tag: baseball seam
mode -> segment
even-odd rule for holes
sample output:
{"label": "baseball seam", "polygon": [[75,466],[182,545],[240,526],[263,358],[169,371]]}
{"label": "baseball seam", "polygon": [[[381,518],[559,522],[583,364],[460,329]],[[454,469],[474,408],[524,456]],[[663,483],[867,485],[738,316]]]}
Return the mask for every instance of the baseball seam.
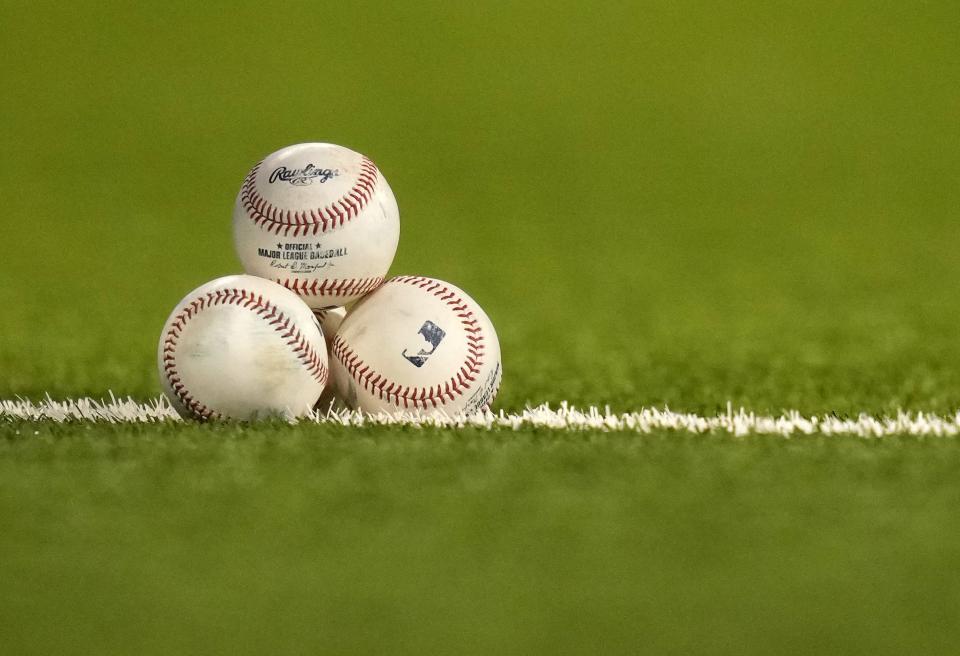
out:
{"label": "baseball seam", "polygon": [[361,171],[355,183],[343,196],[327,205],[314,208],[286,209],[277,207],[265,199],[256,188],[256,177],[264,161],[259,162],[248,174],[241,188],[239,200],[249,218],[259,227],[273,234],[288,237],[296,237],[321,234],[342,226],[358,216],[372,198],[377,184],[378,168],[369,158],[362,156],[360,167]]}
{"label": "baseball seam", "polygon": [[323,357],[318,355],[309,342],[287,316],[261,295],[242,289],[231,288],[207,293],[188,304],[174,318],[164,338],[163,347],[163,371],[171,388],[185,407],[201,419],[222,418],[220,414],[203,404],[192,395],[181,379],[176,362],[176,349],[182,333],[188,321],[205,309],[223,305],[233,305],[247,309],[263,319],[279,334],[308,372],[321,386],[325,386],[328,378],[328,369]]}
{"label": "baseball seam", "polygon": [[379,287],[385,279],[382,277],[337,279],[277,278],[273,280],[301,296],[327,296],[338,297],[363,295]]}
{"label": "baseball seam", "polygon": [[381,399],[406,408],[425,409],[429,406],[435,408],[440,404],[465,394],[477,379],[484,362],[485,351],[484,338],[479,323],[467,306],[466,302],[453,291],[438,281],[416,276],[398,276],[384,284],[409,284],[423,289],[444,302],[460,321],[466,334],[467,346],[467,356],[457,373],[448,380],[431,387],[418,387],[404,386],[377,372],[360,358],[340,335],[335,336],[332,347],[332,354],[344,367],[352,378],[367,391]]}

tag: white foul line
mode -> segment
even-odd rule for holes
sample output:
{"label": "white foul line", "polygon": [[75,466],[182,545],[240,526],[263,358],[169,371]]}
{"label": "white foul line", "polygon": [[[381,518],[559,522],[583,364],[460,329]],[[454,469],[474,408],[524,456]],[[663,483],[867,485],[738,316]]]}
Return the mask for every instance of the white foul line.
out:
{"label": "white foul line", "polygon": [[[708,433],[738,436],[759,435],[779,435],[785,437],[805,435],[847,435],[868,438],[896,435],[953,436],[960,434],[960,411],[953,415],[901,412],[889,417],[876,417],[865,414],[847,418],[830,415],[805,416],[796,411],[787,411],[778,416],[760,415],[742,409],[734,411],[729,404],[726,412],[711,416],[660,409],[643,409],[635,412],[617,413],[592,407],[582,411],[564,402],[555,409],[546,404],[513,413],[500,412],[460,416],[426,416],[413,413],[401,413],[394,415],[366,415],[346,410],[318,412],[299,421],[338,426],[361,426],[394,425],[420,427],[471,427],[508,430],[535,428],[576,431],[589,430],[649,433],[664,431],[669,432]],[[145,403],[117,397],[111,393],[108,399],[98,401],[88,398],[58,401],[49,397],[38,403],[22,399],[0,401],[0,421],[94,422],[115,424],[183,421],[163,396]]]}

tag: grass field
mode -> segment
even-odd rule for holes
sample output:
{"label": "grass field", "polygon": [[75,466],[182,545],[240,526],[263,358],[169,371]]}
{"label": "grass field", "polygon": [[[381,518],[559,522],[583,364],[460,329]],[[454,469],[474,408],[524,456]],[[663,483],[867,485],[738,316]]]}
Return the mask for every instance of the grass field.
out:
{"label": "grass field", "polygon": [[[654,406],[712,416],[732,406],[767,414],[955,413],[960,405],[960,121],[960,15],[954,3],[611,2],[600,5],[564,1],[546,7],[522,2],[380,4],[167,3],[162,10],[117,2],[0,4],[0,200],[0,399],[159,394],[154,347],[167,313],[184,294],[209,278],[237,271],[229,230],[233,199],[246,170],[267,152],[301,140],[338,142],[371,155],[391,183],[401,208],[401,245],[392,272],[438,276],[467,290],[491,315],[500,336],[506,370],[498,406],[508,412],[544,402],[605,406],[623,412]],[[960,600],[960,443],[956,437],[794,437],[501,429],[338,428],[330,425],[61,424],[0,418],[0,653],[717,653],[955,653],[960,634],[954,615]]]}

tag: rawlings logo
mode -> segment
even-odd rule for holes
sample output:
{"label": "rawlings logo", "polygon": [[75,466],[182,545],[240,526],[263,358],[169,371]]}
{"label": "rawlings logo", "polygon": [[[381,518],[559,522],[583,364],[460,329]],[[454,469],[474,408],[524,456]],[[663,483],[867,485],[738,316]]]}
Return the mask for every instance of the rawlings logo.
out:
{"label": "rawlings logo", "polygon": [[287,182],[296,186],[303,186],[311,184],[315,181],[324,183],[340,174],[339,169],[320,168],[315,166],[311,163],[300,169],[289,169],[282,166],[275,169],[271,174],[268,181],[269,183],[280,182]]}

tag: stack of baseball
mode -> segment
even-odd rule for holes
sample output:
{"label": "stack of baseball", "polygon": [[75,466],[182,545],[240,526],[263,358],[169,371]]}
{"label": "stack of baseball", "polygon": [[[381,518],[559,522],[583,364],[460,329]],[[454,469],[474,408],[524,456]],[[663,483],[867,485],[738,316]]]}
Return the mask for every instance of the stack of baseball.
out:
{"label": "stack of baseball", "polygon": [[385,177],[368,157],[333,144],[312,143],[290,146],[268,156],[250,170],[241,187],[233,212],[234,244],[246,275],[232,275],[211,281],[188,294],[173,311],[161,334],[158,355],[162,385],[173,406],[185,417],[246,420],[274,416],[293,418],[339,405],[369,413],[468,414],[487,410],[497,393],[502,375],[498,338],[488,316],[466,293],[449,283],[421,276],[385,277],[395,255],[399,237],[399,209]]}

